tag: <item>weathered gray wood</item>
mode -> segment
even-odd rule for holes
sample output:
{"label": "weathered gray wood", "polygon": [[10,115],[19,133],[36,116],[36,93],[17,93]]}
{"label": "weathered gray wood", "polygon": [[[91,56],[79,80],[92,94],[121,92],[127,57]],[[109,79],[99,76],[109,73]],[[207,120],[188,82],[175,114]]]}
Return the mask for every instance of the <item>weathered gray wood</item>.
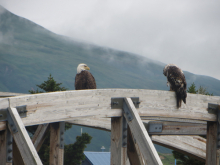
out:
{"label": "weathered gray wood", "polygon": [[[191,94],[188,94],[187,99],[187,105],[183,104],[180,109],[176,109],[176,101],[174,92],[167,91],[163,91],[132,89],[98,89],[96,90],[89,90],[57,92],[41,94],[20,96],[9,98],[11,107],[15,107],[23,105],[27,105],[27,111],[28,109],[27,117],[22,119],[25,125],[30,125],[61,121],[59,120],[61,119],[64,121],[71,120],[77,117],[95,116],[104,117],[121,116],[123,112],[119,109],[111,110],[111,97],[139,97],[141,102],[140,107],[138,110],[140,116],[148,116],[176,118],[189,119],[194,119],[208,121],[216,121],[216,114],[208,114],[207,107],[208,103],[220,104],[220,97]],[[0,105],[1,108],[1,102]]]}
{"label": "weathered gray wood", "polygon": [[217,122],[207,122],[207,133],[206,150],[206,165],[216,165],[217,163]]}
{"label": "weathered gray wood", "polygon": [[60,139],[60,123],[58,122],[56,123],[54,123],[50,124],[50,165],[63,165],[64,157],[64,149],[62,149],[59,147]]}
{"label": "weathered gray wood", "polygon": [[[190,123],[172,122],[164,122],[152,121],[148,123],[144,123],[144,124],[147,129],[149,135],[206,135],[207,129],[207,125],[205,124],[198,124]],[[150,131],[150,126],[152,126],[156,124],[162,124],[162,131],[160,132],[156,132]]]}
{"label": "weathered gray wood", "polygon": [[128,108],[130,112],[133,117],[133,118],[130,122],[126,115],[124,115],[130,128],[136,142],[140,150],[143,155],[144,159],[147,164],[148,165],[162,165],[162,163],[156,150],[145,128],[137,111],[131,99],[132,98],[125,98],[124,101],[125,101],[124,105]]}
{"label": "weathered gray wood", "polygon": [[[153,143],[159,144],[171,149],[176,150],[183,153],[201,160],[205,161],[206,155],[206,139],[203,138],[199,136],[178,136],[172,135],[168,136],[162,135],[163,136],[152,135],[152,139]],[[82,118],[82,119],[70,121],[72,124],[82,125],[84,126],[89,125],[91,124],[93,128],[94,128],[102,129],[102,125],[104,130],[110,131],[111,129],[111,123],[109,119],[107,118],[100,118],[102,119],[97,118],[93,119],[95,118],[89,119],[91,118]],[[145,120],[143,120],[141,121],[147,122],[149,122]]]}
{"label": "weathered gray wood", "polygon": [[26,95],[22,93],[18,93],[6,92],[0,92],[0,98],[9,97],[13,97],[15,96]]}
{"label": "weathered gray wood", "polygon": [[131,165],[143,165],[143,161],[142,156],[140,153],[140,151],[138,145],[136,144],[136,140],[135,142],[130,129],[128,125],[127,144],[127,154]]}
{"label": "weathered gray wood", "polygon": [[7,134],[7,130],[3,130],[5,131],[0,131],[0,158],[1,162],[0,160],[0,165],[5,165],[6,163],[6,140],[7,142],[6,138]]}
{"label": "weathered gray wood", "polygon": [[41,126],[40,124],[35,132],[34,136],[32,137],[32,141],[34,145],[34,148],[35,146],[37,152],[39,151],[44,141],[49,130],[49,124],[42,124]]}
{"label": "weathered gray wood", "polygon": [[112,126],[111,135],[111,165],[126,165],[127,159],[127,149],[126,147],[122,147],[122,135],[123,127],[122,129],[123,121],[123,117],[114,117],[116,118],[111,118],[111,128]]}
{"label": "weathered gray wood", "polygon": [[41,161],[28,134],[22,121],[16,109],[17,108],[9,108],[9,112],[13,121],[16,126],[18,130],[18,132],[14,133],[13,132],[9,126],[9,128],[18,147],[22,157],[25,163],[25,164],[38,165],[42,165]]}
{"label": "weathered gray wood", "polygon": [[164,135],[159,136],[157,135],[153,135],[152,137],[152,141],[156,144],[158,144],[174,150],[178,151],[195,158],[201,160],[201,161],[205,161],[206,157],[206,139],[199,136],[188,136],[182,135],[182,136]]}
{"label": "weathered gray wood", "polygon": [[0,122],[0,131],[7,129],[6,128],[6,121],[2,121],[4,122]]}

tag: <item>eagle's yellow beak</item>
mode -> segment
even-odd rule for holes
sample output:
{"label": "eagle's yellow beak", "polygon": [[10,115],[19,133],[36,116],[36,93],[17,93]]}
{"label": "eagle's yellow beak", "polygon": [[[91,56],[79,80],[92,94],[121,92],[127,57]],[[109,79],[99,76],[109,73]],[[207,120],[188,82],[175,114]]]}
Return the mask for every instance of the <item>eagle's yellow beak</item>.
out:
{"label": "eagle's yellow beak", "polygon": [[86,65],[85,70],[89,70],[91,69],[87,66]]}

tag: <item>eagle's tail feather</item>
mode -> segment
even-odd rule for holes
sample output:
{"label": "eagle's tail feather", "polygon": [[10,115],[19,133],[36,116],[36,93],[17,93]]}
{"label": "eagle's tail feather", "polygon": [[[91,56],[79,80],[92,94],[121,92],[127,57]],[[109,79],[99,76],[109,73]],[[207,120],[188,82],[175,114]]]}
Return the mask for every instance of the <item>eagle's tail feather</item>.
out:
{"label": "eagle's tail feather", "polygon": [[176,91],[177,108],[180,108],[181,107],[182,99],[183,101],[186,105],[186,99],[187,95],[186,90],[182,87],[180,88]]}
{"label": "eagle's tail feather", "polygon": [[181,103],[182,99],[181,100],[181,95],[177,90],[176,93],[176,98],[177,104],[177,108],[180,108],[181,107]]}

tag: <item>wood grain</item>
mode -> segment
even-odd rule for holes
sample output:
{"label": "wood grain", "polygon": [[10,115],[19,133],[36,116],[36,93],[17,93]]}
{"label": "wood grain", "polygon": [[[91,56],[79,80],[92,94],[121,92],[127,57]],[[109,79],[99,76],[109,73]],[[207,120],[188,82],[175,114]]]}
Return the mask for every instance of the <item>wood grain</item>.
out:
{"label": "wood grain", "polygon": [[10,130],[17,145],[22,157],[25,164],[38,165],[42,165],[42,163],[30,138],[17,111],[16,108],[9,108],[9,112],[13,121],[16,126],[18,130],[19,131],[15,133],[14,134],[12,130]]}
{"label": "wood grain", "polygon": [[50,124],[50,165],[63,165],[64,157],[64,149],[60,149],[59,147],[60,139],[60,126],[59,122],[55,123]]}
{"label": "wood grain", "polygon": [[3,130],[5,131],[0,131],[0,158],[1,162],[0,160],[0,165],[5,165],[6,163],[6,158],[7,160],[6,155],[6,143],[7,139],[6,141],[7,135],[7,130]]}
{"label": "wood grain", "polygon": [[130,112],[132,117],[134,118],[130,121],[127,117],[128,116],[124,115],[126,119],[134,138],[143,156],[144,160],[147,164],[148,165],[162,165],[162,163],[156,150],[148,134],[134,105],[131,99],[132,98],[125,98],[124,101],[124,105],[126,105]]}
{"label": "wood grain", "polygon": [[[181,109],[176,109],[175,93],[168,91],[149,90],[143,89],[97,89],[95,90],[85,90],[73,91],[57,92],[40,94],[19,96],[10,98],[6,98],[10,100],[10,106],[15,107],[23,105],[27,105],[27,111],[28,109],[27,117],[22,119],[25,125],[30,125],[47,123],[52,122],[72,120],[75,118],[90,116],[103,117],[118,117],[122,115],[121,109],[111,109],[111,97],[139,97],[141,103],[138,112],[140,116],[163,117],[177,118],[184,119],[194,119],[206,121],[216,121],[216,114],[209,114],[207,110],[208,103],[220,104],[220,99],[219,97],[194,94],[188,94],[187,101],[187,105],[183,104]],[[0,100],[0,108],[1,106],[1,98]]]}
{"label": "wood grain", "polygon": [[39,151],[46,137],[46,136],[49,132],[49,124],[42,124],[41,126],[40,124],[35,132],[34,136],[32,137],[32,141],[34,145],[34,148],[35,146],[37,152]]}
{"label": "wood grain", "polygon": [[217,161],[217,130],[218,132],[217,126],[217,122],[207,122],[207,135],[206,152],[206,165],[216,165]]}
{"label": "wood grain", "polygon": [[122,147],[122,130],[123,132],[122,123],[123,117],[118,117],[114,118],[111,118],[111,126],[113,129],[111,131],[111,165],[126,165],[127,159],[127,148]]}

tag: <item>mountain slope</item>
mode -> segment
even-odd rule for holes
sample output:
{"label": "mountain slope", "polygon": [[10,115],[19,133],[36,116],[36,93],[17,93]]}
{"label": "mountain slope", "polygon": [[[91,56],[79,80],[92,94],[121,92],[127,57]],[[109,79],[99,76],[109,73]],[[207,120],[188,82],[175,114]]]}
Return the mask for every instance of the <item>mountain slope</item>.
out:
{"label": "mountain slope", "polygon": [[[72,41],[62,36],[57,35],[34,23],[26,19],[17,16],[0,7],[5,12],[0,12],[0,79],[0,91],[27,93],[31,89],[36,89],[36,84],[39,84],[46,80],[50,73],[58,82],[62,82],[64,86],[72,90],[74,89],[74,80],[76,72],[76,68],[79,63],[86,63],[90,68],[97,82],[97,88],[142,88],[149,89],[168,90],[165,76],[161,73],[165,64],[150,60],[150,59],[130,53],[97,46],[80,42]],[[195,75],[185,71],[186,79],[189,86],[193,81],[197,86],[201,85],[208,88],[209,92],[215,95],[220,95],[220,81],[211,77]]]}

